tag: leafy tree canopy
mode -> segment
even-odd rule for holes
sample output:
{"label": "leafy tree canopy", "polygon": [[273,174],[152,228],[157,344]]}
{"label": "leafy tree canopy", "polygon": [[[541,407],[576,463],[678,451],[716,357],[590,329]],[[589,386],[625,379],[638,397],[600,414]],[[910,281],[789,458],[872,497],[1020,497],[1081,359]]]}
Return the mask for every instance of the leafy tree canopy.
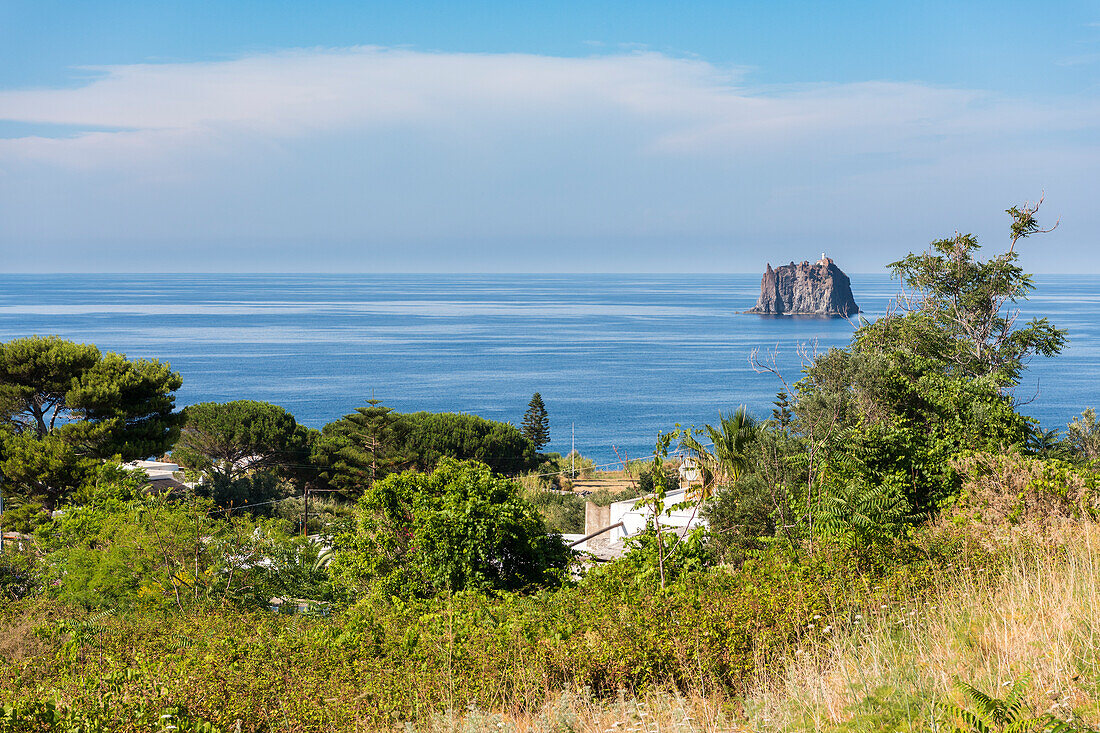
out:
{"label": "leafy tree canopy", "polygon": [[467,414],[422,412],[407,414],[397,413],[373,400],[368,406],[325,426],[313,450],[313,461],[331,486],[348,494],[357,495],[374,482],[393,472],[409,468],[430,471],[444,458],[477,460],[487,465],[496,473],[513,474],[532,468],[536,462],[534,447],[515,426]]}
{"label": "leafy tree canopy", "polygon": [[1035,216],[1041,202],[1009,208],[1011,243],[1007,251],[984,262],[976,257],[980,245],[972,234],[959,234],[932,242],[927,252],[910,254],[889,266],[910,292],[898,299],[902,317],[887,317],[863,327],[857,337],[860,342],[883,342],[945,363],[966,376],[995,376],[1007,383],[1017,383],[1028,358],[1058,355],[1067,340],[1065,331],[1054,327],[1043,317],[1018,326],[1019,309],[1013,306],[1035,287],[1031,277],[1018,266],[1017,241],[1042,231]]}
{"label": "leafy tree canopy", "polygon": [[180,376],[167,365],[154,360],[127,360],[123,355],[100,352],[95,346],[75,343],[55,336],[36,336],[0,343],[0,473],[16,493],[29,498],[41,497],[50,507],[79,485],[94,461],[116,456],[126,461],[161,454],[173,444],[178,435],[180,415],[174,412],[174,393],[183,384]]}
{"label": "leafy tree canopy", "polygon": [[406,429],[393,409],[385,406],[379,400],[371,399],[366,406],[324,427],[319,438],[313,446],[311,459],[320,472],[320,476],[334,488],[355,497],[376,481],[393,471],[408,467],[412,461],[406,450]]}
{"label": "leafy tree canopy", "polygon": [[515,426],[509,423],[488,420],[476,415],[457,413],[437,413],[419,412],[399,416],[406,439],[406,449],[414,458],[416,466],[422,470],[430,470],[445,457],[476,460],[489,466],[494,472],[509,475],[527,470],[535,465],[534,447]]}
{"label": "leafy tree canopy", "polygon": [[39,439],[58,434],[80,454],[100,458],[120,455],[125,461],[163,453],[177,438],[180,416],[174,412],[174,393],[182,384],[181,377],[166,365],[154,360],[127,360],[123,355],[101,352],[94,346],[74,343],[55,336],[43,337],[33,336],[0,344],[0,405],[5,406],[4,421],[13,433],[30,433]]}
{"label": "leafy tree canopy", "polygon": [[309,456],[310,431],[297,423],[294,417],[283,408],[266,402],[250,400],[239,400],[225,403],[206,402],[188,406],[183,412],[184,422],[180,437],[172,455],[179,463],[211,480],[231,481],[253,472],[291,468],[305,464]]}
{"label": "leafy tree canopy", "polygon": [[4,419],[18,432],[33,431],[40,438],[53,431],[59,418],[64,423],[67,418],[67,398],[76,380],[100,361],[102,355],[94,345],[78,344],[56,336],[44,337],[35,336],[0,343],[0,406],[5,409]]}
{"label": "leafy tree canopy", "polygon": [[517,483],[494,476],[486,464],[444,458],[430,475],[411,471],[390,475],[371,486],[359,500],[360,517],[358,531],[337,537],[337,555],[332,568],[340,585],[357,595],[371,588],[386,595],[430,595],[469,588],[517,589],[550,582],[566,563],[569,554],[557,533],[549,533],[536,508],[522,499]]}

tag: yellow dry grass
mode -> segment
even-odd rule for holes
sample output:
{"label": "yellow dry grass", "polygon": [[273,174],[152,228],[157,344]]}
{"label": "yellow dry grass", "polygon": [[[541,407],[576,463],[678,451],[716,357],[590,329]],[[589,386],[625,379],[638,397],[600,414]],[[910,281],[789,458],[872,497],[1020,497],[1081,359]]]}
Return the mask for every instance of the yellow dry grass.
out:
{"label": "yellow dry grass", "polygon": [[979,573],[943,578],[929,600],[920,606],[879,609],[831,629],[829,640],[797,651],[782,675],[759,675],[755,688],[743,701],[655,693],[640,699],[596,700],[584,695],[556,695],[535,713],[461,711],[422,722],[418,729],[435,733],[479,730],[596,733],[716,732],[721,731],[936,730],[946,703],[965,704],[953,687],[958,679],[998,695],[1023,676],[1030,676],[1030,702],[1038,715],[1047,712],[1095,726],[1100,719],[1100,525],[1078,523],[1071,534],[1048,548],[1023,542],[1014,551],[1006,569],[990,579]]}
{"label": "yellow dry grass", "polygon": [[617,700],[595,700],[585,694],[559,695],[551,698],[537,711],[530,713],[492,713],[472,709],[436,716],[421,723],[416,729],[428,733],[471,733],[483,731],[505,731],[512,733],[715,733],[738,729],[722,700],[697,696],[686,697],[670,693],[655,693],[639,698],[620,695]]}
{"label": "yellow dry grass", "polygon": [[930,600],[921,607],[879,609],[871,619],[854,618],[844,628],[834,630],[830,642],[799,651],[783,675],[760,678],[756,689],[745,702],[753,730],[802,730],[859,729],[861,720],[891,721],[890,730],[929,729],[948,702],[964,702],[953,690],[956,679],[997,694],[1020,678],[1030,675],[1030,700],[1037,714],[1048,712],[1094,725],[1100,721],[1096,702],[1100,687],[1100,527],[1081,524],[1057,546],[1018,545],[1005,571],[990,579],[978,576],[945,578]]}

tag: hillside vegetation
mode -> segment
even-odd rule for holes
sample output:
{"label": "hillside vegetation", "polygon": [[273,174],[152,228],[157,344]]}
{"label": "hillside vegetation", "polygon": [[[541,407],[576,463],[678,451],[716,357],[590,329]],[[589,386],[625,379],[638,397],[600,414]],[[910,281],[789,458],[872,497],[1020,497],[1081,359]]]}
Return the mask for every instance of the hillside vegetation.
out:
{"label": "hillside vegetation", "polygon": [[[754,354],[756,368],[774,373],[780,390],[770,420],[720,412],[714,424],[660,433],[651,460],[623,467],[630,488],[597,499],[634,498],[651,521],[618,561],[596,565],[567,550],[557,531],[575,528],[584,507],[568,492],[566,466],[580,467],[578,482],[592,480],[584,458],[537,453],[539,433],[466,415],[396,414],[374,399],[318,432],[301,427],[283,408],[247,400],[172,408],[179,377],[158,362],[134,362],[60,339],[31,337],[0,345],[0,460],[6,527],[32,536],[0,556],[0,731],[267,731],[456,730],[577,731],[1087,731],[1099,725],[1100,430],[1090,409],[1062,432],[1042,430],[1013,403],[1012,392],[1029,358],[1056,356],[1066,334],[1042,319],[1019,324],[1013,304],[1033,287],[1016,263],[1018,241],[1039,231],[1035,206],[1012,207],[1009,251],[982,261],[974,237],[958,235],[892,264],[908,293],[887,318],[856,324],[850,347],[807,356],[802,376],[781,374],[766,355]],[[120,462],[165,450],[185,467],[188,485],[161,490]],[[660,527],[660,518],[680,508],[705,516],[710,526],[683,532]],[[675,505],[676,463],[691,457],[703,479]]]}

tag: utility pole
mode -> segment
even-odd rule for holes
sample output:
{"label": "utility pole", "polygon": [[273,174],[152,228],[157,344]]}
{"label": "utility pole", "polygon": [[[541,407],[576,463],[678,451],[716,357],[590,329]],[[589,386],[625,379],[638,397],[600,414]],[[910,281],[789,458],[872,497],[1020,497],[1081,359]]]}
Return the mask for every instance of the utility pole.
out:
{"label": "utility pole", "polygon": [[304,489],[304,502],[303,525],[303,536],[308,538],[308,527],[309,505],[309,488],[307,485]]}
{"label": "utility pole", "polygon": [[571,459],[571,478],[575,478],[575,453],[576,455],[575,446],[575,423],[571,423],[571,451],[570,455]]}

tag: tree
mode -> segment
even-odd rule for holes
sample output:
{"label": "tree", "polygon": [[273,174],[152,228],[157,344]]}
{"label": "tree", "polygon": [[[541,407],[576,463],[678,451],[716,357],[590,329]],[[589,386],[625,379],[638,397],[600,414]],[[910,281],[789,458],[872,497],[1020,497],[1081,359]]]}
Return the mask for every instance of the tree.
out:
{"label": "tree", "polygon": [[720,426],[716,427],[706,424],[701,432],[709,437],[712,446],[709,450],[694,436],[698,431],[683,431],[680,436],[680,445],[692,452],[701,461],[708,476],[704,476],[703,486],[697,491],[697,498],[704,502],[713,495],[713,482],[732,485],[751,470],[754,455],[751,450],[760,432],[760,426],[743,405],[728,416],[719,413]]}
{"label": "tree", "polygon": [[513,590],[552,582],[570,555],[557,533],[549,533],[537,509],[522,498],[520,487],[514,481],[494,476],[488,466],[474,461],[460,461],[444,458],[430,475],[412,471],[389,475],[370,486],[359,500],[359,525],[356,532],[338,536],[332,570],[339,584],[356,595],[372,589],[382,594],[430,596],[469,588]]}
{"label": "tree", "polygon": [[720,427],[716,428],[708,424],[704,428],[713,445],[713,453],[716,460],[718,476],[727,483],[735,483],[752,468],[752,455],[750,449],[755,442],[759,432],[759,424],[747,411],[746,407],[742,405],[730,417],[719,413]]}
{"label": "tree", "polygon": [[532,468],[536,461],[533,446],[514,425],[466,414],[417,412],[409,414],[396,413],[377,402],[325,426],[313,452],[313,459],[323,478],[334,488],[354,495],[391,472],[408,468],[430,471],[444,458],[477,460],[487,465],[496,473],[515,474]]}
{"label": "tree", "polygon": [[33,336],[0,344],[0,471],[15,491],[29,497],[42,496],[50,507],[80,483],[93,462],[116,455],[127,461],[164,453],[178,438],[180,415],[174,412],[174,393],[182,384],[181,377],[166,365],[154,360],[127,360],[123,355],[100,352],[95,346],[75,343],[56,337]]}
{"label": "tree", "polygon": [[55,508],[61,499],[82,485],[96,464],[94,459],[77,454],[71,445],[55,434],[49,434],[39,440],[33,432],[23,433],[11,433],[0,430],[0,474],[4,481],[6,496],[9,487],[25,500],[41,501],[49,510]]}
{"label": "tree", "polygon": [[1053,356],[1060,352],[1066,341],[1066,332],[1051,325],[1045,318],[1032,320],[1024,326],[1016,326],[1020,311],[1012,306],[1034,289],[1032,278],[1017,265],[1017,241],[1042,231],[1035,216],[1043,199],[1006,210],[1011,218],[1009,250],[984,262],[974,257],[980,247],[974,235],[956,233],[953,237],[934,241],[925,253],[912,253],[890,265],[895,275],[914,293],[899,297],[897,303],[903,315],[863,326],[856,338],[894,341],[923,356],[940,360],[967,376],[995,375],[1007,384],[1016,384],[1027,361],[1034,356]]}
{"label": "tree", "polygon": [[366,407],[362,407],[341,419],[325,426],[312,451],[312,461],[321,472],[321,476],[334,488],[352,495],[358,495],[392,471],[404,467],[411,462],[404,450],[404,428],[392,408],[383,406],[380,400],[370,399]]}
{"label": "tree", "polygon": [[780,390],[777,394],[776,399],[772,403],[776,406],[772,411],[773,420],[779,428],[788,428],[793,418],[793,414],[790,408],[791,407],[790,398],[786,390]]}
{"label": "tree", "polygon": [[471,459],[486,464],[496,473],[512,475],[531,469],[536,465],[534,447],[515,426],[509,423],[489,420],[476,415],[457,413],[437,413],[420,412],[400,415],[398,419],[399,431],[404,439],[404,451],[419,470],[431,470],[445,457],[463,460]]}
{"label": "tree", "polygon": [[1090,460],[1100,457],[1100,429],[1095,410],[1091,407],[1084,410],[1080,416],[1073,418],[1066,431],[1066,441],[1072,450],[1083,458]]}
{"label": "tree", "polygon": [[75,421],[63,427],[66,439],[86,454],[102,459],[117,455],[130,460],[163,454],[175,443],[179,435],[181,414],[174,412],[174,392],[182,386],[182,380],[178,373],[172,372],[169,365],[153,360],[128,360],[121,354],[105,353],[101,360],[77,378],[66,399]]}
{"label": "tree", "polygon": [[533,445],[537,452],[550,442],[548,414],[540,394],[536,391],[530,401],[522,423],[522,433]]}
{"label": "tree", "polygon": [[179,415],[174,412],[174,393],[182,384],[181,377],[166,365],[154,360],[127,360],[124,355],[111,353],[101,354],[95,346],[74,343],[55,336],[41,337],[34,336],[0,344],[0,403],[6,406],[5,422],[17,433],[31,432],[40,439],[52,434],[60,434],[82,454],[100,458],[119,454],[125,461],[164,453],[178,437]]}
{"label": "tree", "polygon": [[239,400],[226,403],[201,403],[189,406],[183,410],[184,422],[179,441],[172,453],[173,459],[201,479],[200,493],[211,496],[219,505],[256,503],[283,496],[289,491],[286,481],[303,484],[311,478],[309,467],[310,448],[316,432],[297,424],[293,416],[281,407],[261,401]]}
{"label": "tree", "polygon": [[17,432],[32,431],[40,438],[53,431],[59,417],[64,424],[67,413],[67,399],[76,379],[97,364],[102,357],[98,349],[92,345],[74,343],[56,336],[44,337],[34,336],[0,344],[0,407],[4,408],[4,421]]}
{"label": "tree", "polygon": [[189,406],[183,410],[184,423],[179,440],[172,454],[173,458],[183,466],[201,474],[209,480],[233,481],[251,472],[280,469],[308,460],[307,432],[286,409],[269,403],[250,400],[238,400],[226,403],[205,402]]}

